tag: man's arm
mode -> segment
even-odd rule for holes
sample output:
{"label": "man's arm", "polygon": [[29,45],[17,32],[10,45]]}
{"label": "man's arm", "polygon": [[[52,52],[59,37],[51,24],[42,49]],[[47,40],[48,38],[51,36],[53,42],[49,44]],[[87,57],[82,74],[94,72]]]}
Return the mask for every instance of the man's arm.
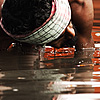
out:
{"label": "man's arm", "polygon": [[92,37],[91,38],[91,33],[92,29],[94,16],[93,5],[92,0],[69,0],[70,6],[71,6],[72,14],[72,21],[74,25],[75,26],[78,33],[78,39],[76,44],[76,48],[77,50],[81,50],[83,48],[89,48],[94,47],[94,43]]}

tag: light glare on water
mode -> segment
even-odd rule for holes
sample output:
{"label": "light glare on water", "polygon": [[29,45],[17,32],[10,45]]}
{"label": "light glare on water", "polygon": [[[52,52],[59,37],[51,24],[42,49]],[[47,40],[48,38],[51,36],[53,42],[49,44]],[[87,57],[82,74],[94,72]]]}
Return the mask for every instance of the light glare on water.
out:
{"label": "light glare on water", "polygon": [[83,48],[83,51],[79,52],[75,52],[75,47],[71,48],[65,48],[55,49],[49,46],[45,48],[39,48],[39,52],[37,47],[31,53],[30,52],[24,53],[19,50],[15,48],[15,52],[9,53],[11,52],[5,53],[7,52],[0,52],[0,100],[100,100],[100,20],[100,1],[98,0],[93,0],[94,2],[94,11],[95,15],[93,28],[92,33],[93,38],[95,43],[95,49],[91,48],[93,49],[88,48],[88,49]]}
{"label": "light glare on water", "polygon": [[[99,100],[100,98],[97,93],[100,93],[100,66],[99,51],[98,49],[94,50],[86,50],[79,53],[80,52],[75,52],[75,48],[69,48],[59,49],[59,50],[51,48],[46,47],[45,49],[40,49],[40,56],[37,52],[33,54],[16,54],[18,55],[12,54],[1,54],[0,59],[0,70],[1,68],[0,75],[0,94],[2,99],[0,100],[23,100],[21,99],[28,100],[26,99],[33,100],[60,100],[73,100],[73,98],[78,100],[78,98],[83,98],[83,96],[85,100]],[[91,97],[89,96],[92,95]]]}

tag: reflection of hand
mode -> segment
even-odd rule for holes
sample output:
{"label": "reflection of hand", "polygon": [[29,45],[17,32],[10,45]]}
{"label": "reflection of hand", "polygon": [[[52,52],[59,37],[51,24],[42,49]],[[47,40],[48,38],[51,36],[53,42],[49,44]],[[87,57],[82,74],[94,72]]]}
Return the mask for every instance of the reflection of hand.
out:
{"label": "reflection of hand", "polygon": [[74,57],[77,58],[93,58],[93,56],[95,49],[90,49],[89,51],[87,47],[85,51],[84,47],[83,50],[79,51],[76,51]]}
{"label": "reflection of hand", "polygon": [[94,52],[94,50],[82,50],[84,51],[81,51],[77,52],[79,51],[75,52],[74,59],[75,57],[76,61],[75,63],[78,67],[81,66],[79,67],[88,66],[94,66],[93,62],[92,61],[93,56]]}

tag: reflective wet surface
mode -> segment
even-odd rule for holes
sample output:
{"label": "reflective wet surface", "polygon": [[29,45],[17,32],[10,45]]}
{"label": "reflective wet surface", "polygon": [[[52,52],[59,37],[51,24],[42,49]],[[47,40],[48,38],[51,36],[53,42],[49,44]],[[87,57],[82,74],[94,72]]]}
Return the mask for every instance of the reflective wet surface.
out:
{"label": "reflective wet surface", "polygon": [[4,52],[0,54],[0,100],[51,100],[71,100],[75,99],[80,100],[86,99],[87,100],[100,100],[100,53],[100,49],[99,48],[91,49],[87,49],[80,52],[75,52],[75,48],[68,48],[56,49],[49,47],[45,47],[47,48],[43,48],[36,52],[32,52],[27,54],[20,53],[18,52],[12,53],[8,53]]}
{"label": "reflective wet surface", "polygon": [[17,47],[13,48],[13,50],[6,52],[0,52],[0,100],[100,100],[100,27],[99,29],[100,23],[100,6],[99,8],[100,1],[98,0],[94,0],[95,17],[93,29],[92,34],[93,37],[95,42],[95,49],[84,49],[84,50],[80,52],[76,52],[74,48],[67,48],[55,49],[50,47],[50,46],[43,48],[39,48],[39,51],[35,48],[34,50],[30,52],[26,52],[26,53],[22,51]]}

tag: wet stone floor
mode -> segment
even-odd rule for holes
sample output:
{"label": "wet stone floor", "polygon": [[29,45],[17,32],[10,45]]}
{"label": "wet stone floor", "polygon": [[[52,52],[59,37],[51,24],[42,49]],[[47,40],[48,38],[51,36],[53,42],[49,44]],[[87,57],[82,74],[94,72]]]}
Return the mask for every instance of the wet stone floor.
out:
{"label": "wet stone floor", "polygon": [[87,49],[80,52],[76,52],[74,48],[69,48],[55,49],[50,47],[46,47],[44,48],[43,48],[38,51],[34,51],[30,53],[21,53],[17,52],[15,53],[8,53],[4,52],[0,54],[0,100],[100,100],[100,50],[99,48],[91,49]]}

